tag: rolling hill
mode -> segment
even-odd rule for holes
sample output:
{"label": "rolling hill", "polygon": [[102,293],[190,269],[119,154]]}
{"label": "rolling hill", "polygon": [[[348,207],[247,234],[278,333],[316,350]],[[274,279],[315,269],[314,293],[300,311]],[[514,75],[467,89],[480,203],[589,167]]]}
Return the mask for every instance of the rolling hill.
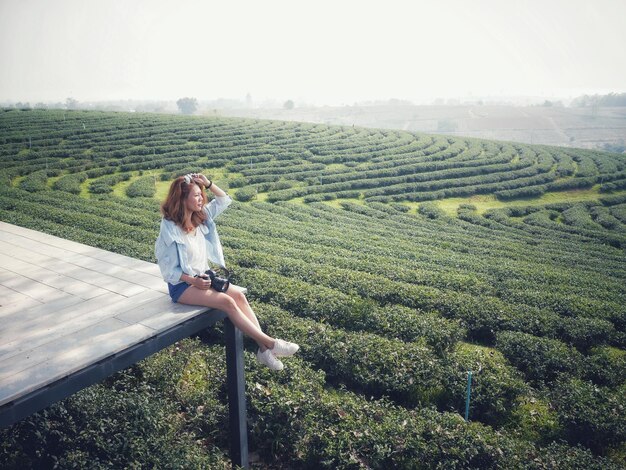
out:
{"label": "rolling hill", "polygon": [[[270,334],[295,340],[303,348],[282,375],[270,374],[255,363],[250,342],[246,370],[251,449],[258,455],[258,468],[553,468],[555,461],[560,467],[619,468],[626,464],[624,408],[626,399],[626,156],[611,153],[387,130],[239,118],[172,116],[79,111],[3,110],[0,114],[0,219],[150,261],[160,220],[159,203],[174,176],[192,171],[203,171],[235,199],[217,222],[233,282],[247,287],[251,305]],[[25,459],[40,467],[60,458],[63,465],[84,464],[94,458],[117,465],[174,466],[181,461],[214,466],[226,465],[224,367],[218,331],[202,341],[192,338],[1,433],[0,463]],[[473,371],[472,398],[468,423],[463,418],[468,371]],[[118,433],[123,439],[107,441],[105,436]]]}

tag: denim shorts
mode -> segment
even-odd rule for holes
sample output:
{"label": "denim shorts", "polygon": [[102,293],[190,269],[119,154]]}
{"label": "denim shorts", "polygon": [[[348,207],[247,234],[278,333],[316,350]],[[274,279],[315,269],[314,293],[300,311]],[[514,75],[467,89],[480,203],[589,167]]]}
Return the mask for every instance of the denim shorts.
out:
{"label": "denim shorts", "polygon": [[172,284],[168,282],[168,287],[170,296],[173,302],[178,302],[178,300],[185,290],[189,287],[191,287],[191,285],[186,283],[187,282],[181,282],[175,285]]}

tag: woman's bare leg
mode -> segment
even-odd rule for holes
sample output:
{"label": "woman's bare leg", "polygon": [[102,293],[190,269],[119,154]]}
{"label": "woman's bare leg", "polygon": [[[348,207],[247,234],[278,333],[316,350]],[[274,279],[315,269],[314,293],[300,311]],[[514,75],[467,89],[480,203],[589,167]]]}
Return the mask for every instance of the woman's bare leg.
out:
{"label": "woman's bare leg", "polygon": [[258,321],[255,323],[241,310],[233,298],[223,293],[211,289],[202,290],[192,286],[184,291],[178,301],[180,304],[200,305],[221,310],[225,312],[236,327],[240,329],[245,334],[255,340],[262,349],[273,347],[275,339],[265,334],[258,325]]}
{"label": "woman's bare leg", "polygon": [[[248,302],[246,298],[244,293],[237,289],[231,287],[224,293],[233,298],[240,310],[247,316],[249,320],[253,323],[260,329],[261,329],[260,325],[256,316],[254,312]],[[263,351],[267,348],[264,345],[260,346],[261,351]]]}
{"label": "woman's bare leg", "polygon": [[260,329],[261,329],[260,325],[256,316],[254,312],[248,302],[246,297],[244,293],[237,289],[233,288],[232,289],[232,285],[225,293],[234,299],[241,311]]}

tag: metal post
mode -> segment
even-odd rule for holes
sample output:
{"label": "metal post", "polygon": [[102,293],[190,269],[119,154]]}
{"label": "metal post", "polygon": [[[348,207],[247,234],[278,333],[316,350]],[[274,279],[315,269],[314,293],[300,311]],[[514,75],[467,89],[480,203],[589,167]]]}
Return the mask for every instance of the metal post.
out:
{"label": "metal post", "polygon": [[240,330],[236,328],[229,318],[224,319],[225,329],[227,372],[227,380],[229,411],[230,433],[230,454],[233,466],[238,466],[244,468],[249,468],[246,410],[243,344],[243,336]]}
{"label": "metal post", "polygon": [[470,400],[471,380],[472,376],[472,372],[468,371],[467,389],[466,394],[466,400],[465,417],[465,421],[468,421],[469,408]]}

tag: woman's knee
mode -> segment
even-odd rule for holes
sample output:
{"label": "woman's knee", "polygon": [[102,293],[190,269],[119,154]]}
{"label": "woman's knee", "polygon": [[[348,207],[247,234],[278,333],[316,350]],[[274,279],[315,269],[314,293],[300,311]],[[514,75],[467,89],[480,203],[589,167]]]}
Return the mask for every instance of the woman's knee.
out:
{"label": "woman's knee", "polygon": [[217,307],[228,313],[237,311],[237,303],[234,298],[223,293],[222,292],[217,300],[219,306]]}
{"label": "woman's knee", "polygon": [[227,295],[228,295],[237,303],[241,303],[246,300],[245,294],[239,290],[233,289],[231,290],[233,291],[229,290],[227,291]]}

